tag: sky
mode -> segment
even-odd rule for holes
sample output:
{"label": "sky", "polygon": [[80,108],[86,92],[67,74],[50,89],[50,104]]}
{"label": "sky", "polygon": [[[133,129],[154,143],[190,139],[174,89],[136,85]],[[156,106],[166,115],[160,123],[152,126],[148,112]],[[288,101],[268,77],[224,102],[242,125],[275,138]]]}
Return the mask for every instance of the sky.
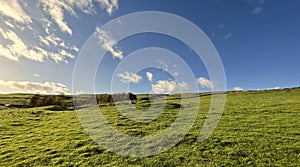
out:
{"label": "sky", "polygon": [[[217,87],[218,81],[212,79],[209,71],[206,63],[190,46],[176,38],[165,34],[151,32],[134,34],[118,41],[116,37],[120,34],[129,30],[122,26],[130,24],[122,21],[119,17],[138,12],[153,11],[169,13],[188,20],[204,32],[208,39],[215,48],[222,63],[226,80],[226,90],[243,90],[274,89],[300,86],[300,70],[299,66],[300,58],[300,1],[296,0],[191,0],[187,1],[175,0],[121,0],[29,0],[0,0],[0,93],[30,93],[53,94],[89,93],[93,92],[100,93],[124,92],[145,93],[170,93],[213,90]],[[168,27],[170,31],[175,31],[179,34],[190,31],[189,27],[184,28],[180,27]],[[105,29],[104,26],[113,21],[121,23],[110,29]],[[132,29],[146,24],[135,20]],[[77,68],[81,61],[85,63],[81,68]],[[161,26],[153,24],[153,28]],[[153,20],[160,20],[159,16]],[[105,54],[100,56],[104,49]],[[96,69],[91,65],[96,64]],[[199,45],[203,44],[199,40]],[[206,55],[205,51],[201,54]]]}

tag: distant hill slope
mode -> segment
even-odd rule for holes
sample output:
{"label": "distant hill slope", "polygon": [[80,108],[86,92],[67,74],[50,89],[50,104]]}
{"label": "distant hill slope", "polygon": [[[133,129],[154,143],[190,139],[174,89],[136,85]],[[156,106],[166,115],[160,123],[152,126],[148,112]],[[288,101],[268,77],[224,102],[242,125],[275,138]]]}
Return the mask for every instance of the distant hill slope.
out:
{"label": "distant hill slope", "polygon": [[[30,100],[34,95],[35,94],[25,94],[19,93],[21,94],[0,94],[0,106],[4,106],[10,104],[10,105],[21,106],[25,106],[29,104]],[[228,91],[227,94],[238,93],[251,93],[275,92],[288,92],[299,91],[300,93],[300,87],[295,87],[291,88],[288,88],[264,90],[253,90],[235,91]],[[204,92],[199,94],[201,95],[199,96],[209,96],[213,93],[209,92]],[[148,94],[138,94],[137,96],[140,98],[145,97],[150,95]],[[176,94],[174,95],[170,95],[171,97],[176,98],[180,98],[180,94]],[[68,97],[72,98],[72,95],[68,95]],[[40,95],[43,96],[47,96],[45,95]],[[59,96],[58,94],[57,96]]]}

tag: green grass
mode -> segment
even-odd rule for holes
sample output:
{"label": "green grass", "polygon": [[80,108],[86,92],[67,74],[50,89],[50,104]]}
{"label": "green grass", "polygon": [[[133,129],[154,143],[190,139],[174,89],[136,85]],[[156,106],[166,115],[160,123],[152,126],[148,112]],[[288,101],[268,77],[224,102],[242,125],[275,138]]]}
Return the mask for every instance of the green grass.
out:
{"label": "green grass", "polygon": [[10,104],[21,105],[25,105],[29,104],[30,98],[34,95],[28,94],[0,94],[0,104],[4,105],[5,104]]}
{"label": "green grass", "polygon": [[[71,111],[49,111],[46,107],[26,109],[0,109],[0,166],[300,166],[300,89],[290,89],[286,91],[234,92],[228,93],[225,109],[222,118],[212,136],[201,144],[197,141],[210,104],[210,96],[204,96],[200,98],[201,103],[199,112],[195,123],[192,128],[182,141],[167,151],[150,157],[140,158],[132,158],[114,154],[97,145],[84,131],[75,112]],[[115,106],[106,106],[100,108],[112,127],[125,134],[140,137],[157,134],[170,126],[177,116],[179,99],[173,98],[168,101],[167,108],[157,118],[149,122],[137,122],[127,118],[119,112]],[[136,104],[138,108],[146,110],[150,107],[147,101],[141,101]],[[191,98],[191,103],[196,102]]]}

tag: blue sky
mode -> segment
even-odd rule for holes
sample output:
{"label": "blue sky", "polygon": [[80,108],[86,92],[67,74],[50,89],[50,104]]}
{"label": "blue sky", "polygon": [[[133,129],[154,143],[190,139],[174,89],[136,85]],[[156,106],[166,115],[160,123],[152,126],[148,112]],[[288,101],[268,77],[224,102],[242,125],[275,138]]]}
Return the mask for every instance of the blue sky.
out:
{"label": "blue sky", "polygon": [[[264,89],[300,86],[300,69],[298,64],[300,60],[300,2],[296,0],[210,0],[204,1],[192,0],[188,1],[172,0],[153,0],[149,1],[141,0],[120,1],[116,0],[80,0],[76,1],[68,0],[34,0],[30,1],[22,0],[0,1],[0,93],[13,93],[17,92],[34,93],[71,93],[74,67],[85,44],[91,36],[99,41],[95,47],[88,50],[85,54],[97,56],[97,46],[107,51],[96,71],[92,71],[87,67],[83,73],[96,73],[94,83],[96,92],[113,92],[126,91],[123,86],[135,93],[172,93],[180,91],[190,91],[195,83],[200,91],[208,91],[213,87],[214,83],[211,79],[204,64],[192,50],[180,41],[167,35],[152,33],[136,34],[120,41],[115,41],[114,34],[110,34],[109,30],[104,31],[100,28],[108,22],[121,16],[136,12],[151,11],[159,11],[171,13],[187,19],[199,27],[209,38],[218,52],[224,67],[228,90],[239,89]],[[133,73],[118,68],[122,62],[126,62],[126,57],[138,50],[150,47],[158,47],[166,49],[176,54],[189,66],[195,77],[194,81],[187,81],[183,67],[172,60],[161,60],[153,55],[154,58],[161,68],[149,67]],[[80,78],[81,82],[76,84],[82,85],[82,89],[75,92],[87,92],[84,88],[86,82],[84,78]],[[136,59],[126,66],[131,66],[142,61]],[[98,38],[93,37],[93,33],[98,34]],[[179,33],[184,30],[178,29]]]}

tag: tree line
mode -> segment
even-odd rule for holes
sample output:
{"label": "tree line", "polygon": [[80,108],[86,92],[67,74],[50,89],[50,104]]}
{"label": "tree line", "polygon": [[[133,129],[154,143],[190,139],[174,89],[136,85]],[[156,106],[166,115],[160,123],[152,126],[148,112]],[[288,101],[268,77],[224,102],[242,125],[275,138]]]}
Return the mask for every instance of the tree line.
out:
{"label": "tree line", "polygon": [[[72,100],[72,96],[67,96],[62,94],[60,95],[43,95],[35,94],[30,100],[29,107],[33,107],[50,106],[55,105],[53,106],[58,106],[63,108],[67,108],[74,107],[73,101]],[[97,94],[96,96],[97,104],[102,105],[113,105],[114,103],[115,102],[126,101],[130,100],[132,104],[136,102],[137,97],[135,94],[131,93],[119,93],[117,94]],[[86,99],[84,98],[76,102],[76,105],[83,104],[88,104],[89,102],[84,100]]]}
{"label": "tree line", "polygon": [[129,100],[133,103],[134,102],[137,100],[137,96],[135,94],[131,93],[119,93],[117,94],[100,94],[96,95],[97,103],[100,104],[114,104],[112,103],[117,102]]}
{"label": "tree line", "polygon": [[64,94],[58,95],[43,95],[35,94],[30,100],[29,106],[32,107],[50,106],[52,105],[59,106],[64,108],[73,107],[73,103],[69,100],[73,98],[72,97],[63,95]]}

